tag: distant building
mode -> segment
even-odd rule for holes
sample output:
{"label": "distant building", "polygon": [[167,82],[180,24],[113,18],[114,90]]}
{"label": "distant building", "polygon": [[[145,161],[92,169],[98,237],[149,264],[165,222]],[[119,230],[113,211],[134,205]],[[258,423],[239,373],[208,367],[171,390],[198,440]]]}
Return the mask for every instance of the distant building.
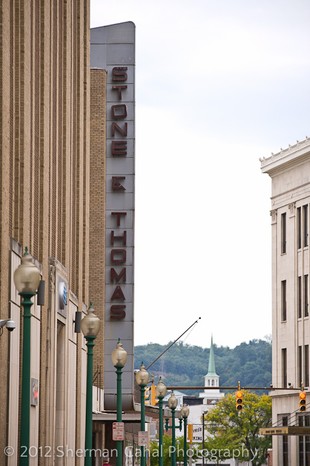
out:
{"label": "distant building", "polygon": [[[290,387],[299,388],[303,385],[309,392],[309,376],[310,372],[309,361],[310,330],[309,319],[309,280],[310,266],[309,243],[310,166],[310,140],[307,138],[270,157],[261,160],[261,170],[270,176],[272,181],[271,208],[272,252],[272,382],[274,387],[283,389],[270,392],[272,397],[272,418],[273,426],[310,426],[310,415],[308,405],[303,413],[299,410],[299,392]],[[309,436],[301,435],[278,435],[273,437],[272,461],[274,466],[304,466],[309,464],[310,452]]]}
{"label": "distant building", "polygon": [[199,398],[203,398],[204,405],[213,405],[218,402],[222,397],[223,399],[224,394],[220,392],[219,386],[219,382],[220,376],[216,373],[215,364],[214,350],[213,339],[213,335],[211,338],[210,352],[209,359],[208,372],[204,378],[205,391],[199,394]]}
{"label": "distant building", "polygon": [[189,424],[193,424],[193,433],[194,441],[202,441],[203,435],[203,427],[202,422],[203,414],[207,413],[218,401],[224,397],[224,393],[221,392],[219,386],[219,376],[216,372],[214,350],[213,337],[211,337],[210,353],[209,356],[208,371],[204,378],[204,384],[205,388],[203,392],[200,392],[198,398],[196,397],[184,396],[183,402],[190,406],[190,413],[188,421]]}

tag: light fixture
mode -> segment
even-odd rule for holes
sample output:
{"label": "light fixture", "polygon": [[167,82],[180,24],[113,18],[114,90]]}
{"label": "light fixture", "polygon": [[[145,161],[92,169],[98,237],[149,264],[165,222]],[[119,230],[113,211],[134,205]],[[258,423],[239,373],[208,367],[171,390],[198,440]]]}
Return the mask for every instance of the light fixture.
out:
{"label": "light fixture", "polygon": [[180,414],[183,419],[186,418],[188,418],[189,414],[189,406],[185,404],[186,405],[182,405],[181,409]]}
{"label": "light fixture", "polygon": [[127,361],[127,353],[124,349],[120,340],[119,338],[116,346],[112,352],[111,357],[113,365],[116,368],[123,368],[125,365]]}
{"label": "light fixture", "polygon": [[28,249],[25,247],[25,253],[21,259],[21,263],[15,271],[14,274],[14,280],[15,286],[19,293],[29,293],[33,295],[37,292],[41,278],[40,272],[33,262],[32,256],[28,253]]}
{"label": "light fixture", "polygon": [[149,380],[149,373],[147,372],[145,367],[143,363],[142,363],[140,367],[139,371],[136,372],[136,376],[135,374],[137,384],[141,387],[141,386],[145,386],[148,384]]}
{"label": "light fixture", "polygon": [[94,314],[94,309],[92,303],[91,303],[86,314],[81,321],[81,330],[83,334],[86,339],[90,337],[96,338],[100,328],[100,320],[98,316]]}
{"label": "light fixture", "polygon": [[172,392],[168,400],[168,406],[171,410],[175,410],[177,408],[178,402],[178,401],[174,393],[175,392]]}

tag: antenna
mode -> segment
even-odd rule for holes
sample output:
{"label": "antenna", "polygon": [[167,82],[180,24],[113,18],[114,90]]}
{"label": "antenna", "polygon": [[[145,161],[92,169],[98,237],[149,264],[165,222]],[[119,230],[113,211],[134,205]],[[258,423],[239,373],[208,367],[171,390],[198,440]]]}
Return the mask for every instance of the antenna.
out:
{"label": "antenna", "polygon": [[194,325],[198,323],[198,322],[201,318],[200,316],[196,321],[187,328],[182,334],[167,347],[157,358],[146,367],[146,370],[148,370],[159,358],[175,344],[181,337],[191,329]]}

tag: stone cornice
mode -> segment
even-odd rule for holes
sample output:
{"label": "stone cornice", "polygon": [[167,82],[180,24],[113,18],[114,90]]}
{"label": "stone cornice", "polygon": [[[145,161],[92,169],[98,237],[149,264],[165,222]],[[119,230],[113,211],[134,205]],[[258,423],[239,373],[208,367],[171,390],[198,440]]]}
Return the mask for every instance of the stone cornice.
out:
{"label": "stone cornice", "polygon": [[306,139],[302,141],[297,141],[295,145],[290,145],[285,149],[281,149],[281,151],[276,154],[272,154],[269,158],[260,158],[262,172],[270,175],[271,176],[290,167],[290,166],[298,164],[310,159],[310,138],[306,137]]}

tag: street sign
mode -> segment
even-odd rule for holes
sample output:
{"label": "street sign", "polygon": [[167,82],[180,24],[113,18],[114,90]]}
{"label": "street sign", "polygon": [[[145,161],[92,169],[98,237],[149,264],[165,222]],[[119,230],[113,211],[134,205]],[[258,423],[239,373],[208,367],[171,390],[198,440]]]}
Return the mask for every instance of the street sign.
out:
{"label": "street sign", "polygon": [[282,427],[260,428],[259,431],[260,435],[310,435],[310,427],[294,426],[284,426]]}
{"label": "street sign", "polygon": [[141,446],[148,447],[149,443],[149,436],[148,432],[143,431],[139,431],[138,434],[138,446]]}
{"label": "street sign", "polygon": [[123,441],[124,439],[124,423],[122,422],[113,422],[112,433],[112,439],[115,441]]}
{"label": "street sign", "polygon": [[260,435],[287,435],[288,433],[288,427],[277,427],[275,428],[260,428],[259,431]]}
{"label": "street sign", "polygon": [[39,383],[38,379],[32,378],[31,379],[31,406],[36,406],[38,405],[39,391]]}

